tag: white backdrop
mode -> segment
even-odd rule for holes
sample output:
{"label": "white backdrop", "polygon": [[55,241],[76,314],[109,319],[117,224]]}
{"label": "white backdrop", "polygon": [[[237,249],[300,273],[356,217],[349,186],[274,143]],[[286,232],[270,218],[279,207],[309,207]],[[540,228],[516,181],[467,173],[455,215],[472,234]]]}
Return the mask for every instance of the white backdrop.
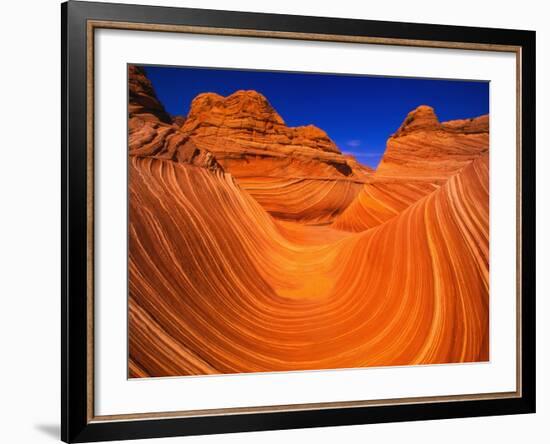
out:
{"label": "white backdrop", "polygon": [[[3,95],[0,110],[3,157],[0,168],[0,192],[2,208],[0,223],[0,293],[3,303],[0,313],[0,335],[3,354],[0,369],[0,403],[2,422],[2,441],[12,443],[56,442],[59,425],[59,330],[60,222],[59,175],[60,169],[59,138],[59,4],[57,0],[26,1],[2,4],[2,63],[0,77]],[[538,30],[537,92],[538,196],[538,286],[538,414],[526,416],[483,418],[301,430],[159,440],[152,442],[226,443],[335,442],[349,443],[421,441],[425,443],[458,443],[487,440],[503,443],[516,442],[530,436],[530,442],[545,442],[549,435],[547,427],[550,420],[550,385],[541,376],[550,370],[549,326],[543,324],[550,305],[544,296],[549,294],[548,258],[549,237],[542,227],[550,225],[550,209],[542,191],[550,189],[550,178],[545,170],[550,161],[550,153],[544,149],[550,142],[545,126],[550,116],[544,105],[549,98],[549,88],[543,80],[549,78],[550,35],[542,2],[527,0],[506,4],[463,0],[458,8],[441,8],[439,1],[411,2],[402,1],[367,3],[345,0],[334,2],[280,0],[264,4],[253,0],[140,1],[136,3],[362,18],[371,19],[532,29]]]}

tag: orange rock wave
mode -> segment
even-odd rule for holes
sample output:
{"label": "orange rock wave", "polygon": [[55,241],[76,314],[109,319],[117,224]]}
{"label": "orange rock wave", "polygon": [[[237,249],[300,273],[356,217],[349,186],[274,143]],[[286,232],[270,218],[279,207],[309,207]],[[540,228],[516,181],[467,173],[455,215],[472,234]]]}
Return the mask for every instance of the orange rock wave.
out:
{"label": "orange rock wave", "polygon": [[372,172],[370,168],[359,164],[352,156],[344,155],[324,131],[312,125],[289,127],[261,93],[254,91],[237,91],[226,98],[214,93],[202,93],[194,99],[187,117],[178,116],[171,119],[164,110],[142,68],[133,65],[129,66],[129,153],[134,156],[174,160],[229,172],[254,197],[275,217],[312,223],[329,223],[346,208],[361,189],[361,185]]}
{"label": "orange rock wave", "polygon": [[171,117],[165,112],[142,68],[129,66],[129,374],[131,378],[467,362],[488,361],[489,286],[488,239],[488,116],[440,123],[432,108],[423,105],[410,113],[391,139],[376,172],[343,154],[323,130],[312,126],[289,128],[263,95],[253,91],[239,91],[225,98],[211,93],[198,95],[187,116]]}
{"label": "orange rock wave", "polygon": [[388,141],[386,150],[376,171],[367,178],[365,184],[353,202],[339,215],[333,219],[333,226],[338,229],[357,231],[361,231],[371,228],[392,218],[419,199],[435,190],[472,161],[487,152],[489,148],[489,120],[487,115],[471,119],[457,120],[440,123],[433,109],[425,105],[419,107],[408,114],[400,128]]}
{"label": "orange rock wave", "polygon": [[246,177],[237,180],[242,189],[246,190],[260,205],[274,217],[278,219],[301,222],[311,224],[326,224],[331,222],[351,204],[364,186],[361,182],[341,180],[296,178]]}
{"label": "orange rock wave", "polygon": [[488,360],[488,156],[482,156],[437,190],[421,199],[393,219],[361,234],[275,221],[258,203],[239,187],[231,175],[166,160],[132,158],[130,164],[130,298],[129,302],[130,376],[135,377],[297,370],[480,361]]}

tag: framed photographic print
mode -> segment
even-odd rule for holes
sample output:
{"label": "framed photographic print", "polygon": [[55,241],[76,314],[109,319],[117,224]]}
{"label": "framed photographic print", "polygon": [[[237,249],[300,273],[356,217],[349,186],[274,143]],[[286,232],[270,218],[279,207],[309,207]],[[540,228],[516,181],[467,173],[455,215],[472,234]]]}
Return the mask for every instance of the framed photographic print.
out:
{"label": "framed photographic print", "polygon": [[535,32],[524,31],[68,1],[62,5],[62,223],[62,440],[77,442],[525,413],[535,412]]}

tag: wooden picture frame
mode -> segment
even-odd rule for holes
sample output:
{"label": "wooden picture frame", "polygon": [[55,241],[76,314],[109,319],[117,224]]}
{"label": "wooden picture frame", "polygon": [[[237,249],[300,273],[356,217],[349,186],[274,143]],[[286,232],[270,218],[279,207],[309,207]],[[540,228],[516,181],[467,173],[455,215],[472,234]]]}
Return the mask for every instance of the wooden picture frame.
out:
{"label": "wooden picture frame", "polygon": [[[529,31],[479,28],[236,12],[69,1],[62,4],[62,324],[62,396],[61,434],[64,442],[82,442],[283,429],[527,413],[535,413],[535,32]],[[337,402],[220,409],[96,416],[94,410],[94,31],[104,28],[145,32],[152,31],[249,37],[391,45],[425,48],[442,48],[515,53],[517,63],[517,220],[517,349],[517,390],[512,392]]]}

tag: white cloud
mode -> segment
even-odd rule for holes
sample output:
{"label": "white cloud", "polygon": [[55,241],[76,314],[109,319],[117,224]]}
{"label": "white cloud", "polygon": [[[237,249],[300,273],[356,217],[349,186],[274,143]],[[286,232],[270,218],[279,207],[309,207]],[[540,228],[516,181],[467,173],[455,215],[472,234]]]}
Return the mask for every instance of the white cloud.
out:
{"label": "white cloud", "polygon": [[361,144],[361,140],[355,139],[351,139],[353,140],[348,140],[346,143],[347,146],[352,147],[359,147]]}

